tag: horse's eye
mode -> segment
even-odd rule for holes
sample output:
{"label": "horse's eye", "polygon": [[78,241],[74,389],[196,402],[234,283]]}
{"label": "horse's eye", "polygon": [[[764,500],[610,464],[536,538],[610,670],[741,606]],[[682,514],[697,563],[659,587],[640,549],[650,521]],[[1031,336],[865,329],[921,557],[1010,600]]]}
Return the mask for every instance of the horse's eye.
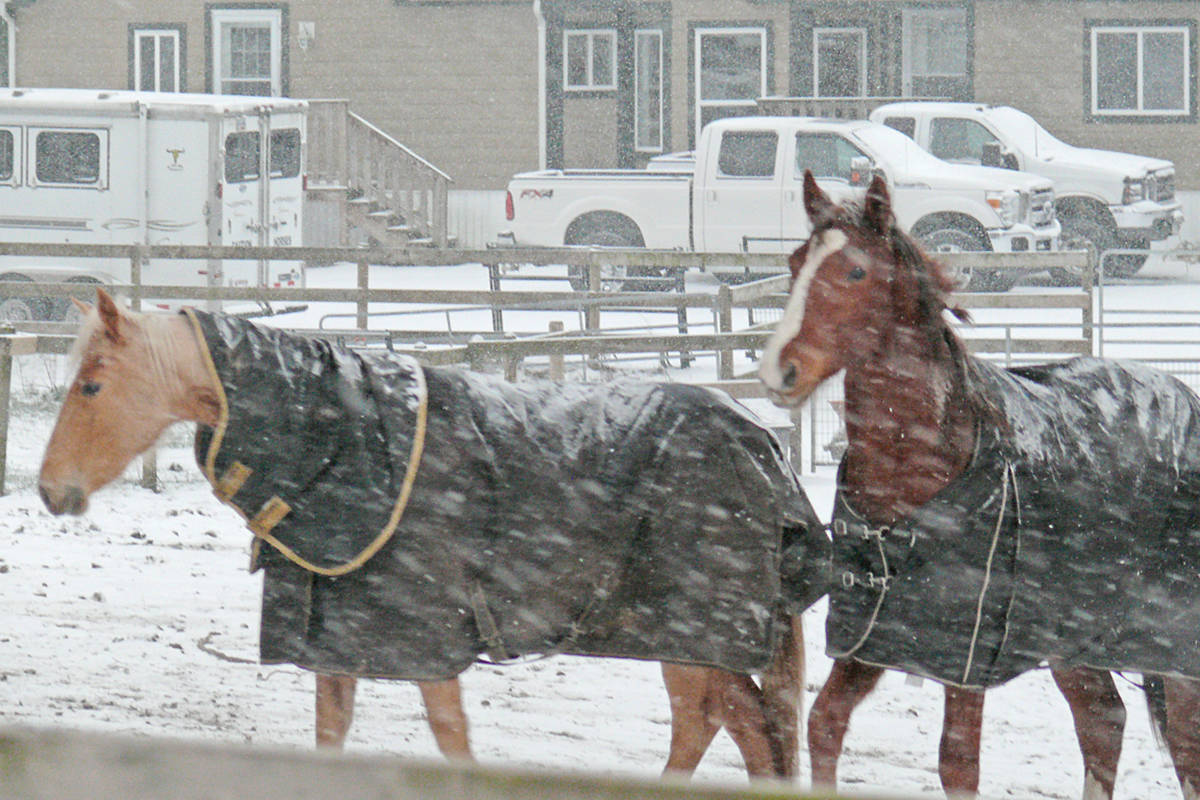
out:
{"label": "horse's eye", "polygon": [[101,390],[101,383],[90,381],[84,383],[81,387],[80,391],[83,396],[88,397],[96,395]]}
{"label": "horse's eye", "polygon": [[849,280],[854,281],[862,280],[866,275],[866,270],[862,267],[857,266],[852,268],[848,274]]}

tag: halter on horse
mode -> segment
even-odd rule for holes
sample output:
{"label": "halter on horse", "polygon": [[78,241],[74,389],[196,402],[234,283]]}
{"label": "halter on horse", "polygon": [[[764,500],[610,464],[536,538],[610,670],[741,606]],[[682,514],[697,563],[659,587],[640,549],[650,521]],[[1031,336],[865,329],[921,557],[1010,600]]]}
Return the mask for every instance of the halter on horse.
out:
{"label": "halter on horse", "polygon": [[[515,387],[452,368],[422,368],[409,359],[377,353],[357,354],[220,315],[129,314],[99,290],[97,310],[87,309],[77,348],[80,364],[44,456],[39,489],[53,513],[83,513],[89,494],[114,479],[174,421],[197,421],[197,460],[220,498],[244,512],[256,538],[256,560],[265,569],[262,658],[294,663],[317,672],[317,744],[341,746],[350,724],[356,676],[390,676],[418,682],[439,747],[448,757],[471,757],[456,675],[483,649],[541,652],[540,644],[580,653],[660,659],[673,710],[670,771],[691,772],[722,725],[728,728],[752,776],[794,776],[797,757],[797,709],[803,685],[803,644],[797,608],[784,620],[781,579],[801,577],[803,562],[790,561],[806,532],[829,546],[772,436],[727,400],[694,387],[627,385],[618,391],[572,387]],[[629,433],[609,449],[584,440],[588,431]],[[758,664],[753,670],[716,669],[726,656]],[[715,432],[727,437],[709,450],[691,443]],[[711,625],[697,627],[698,616],[721,606]],[[737,597],[741,588],[768,593],[752,602]],[[581,606],[566,614],[547,597]],[[550,558],[578,546],[578,560]],[[657,421],[675,425],[666,433],[644,427]],[[312,497],[331,477],[336,490]],[[281,364],[284,375],[266,374],[266,364]],[[653,629],[645,640],[630,639],[648,625]],[[685,651],[699,647],[709,654],[691,659]],[[762,671],[762,689],[745,673]],[[674,635],[689,618],[691,636]],[[736,637],[721,628],[732,622],[742,633]],[[637,551],[605,549],[610,541]],[[614,602],[637,597],[636,608]],[[596,578],[608,569],[617,581]]]}
{"label": "halter on horse", "polygon": [[[1164,702],[1151,705],[1164,729],[1185,797],[1194,798],[1200,785],[1200,693],[1191,677],[1200,675],[1190,610],[1200,590],[1192,570],[1200,462],[1196,433],[1200,402],[1181,383],[1139,365],[1090,359],[1005,371],[972,357],[947,320],[951,284],[942,269],[896,228],[884,180],[873,180],[860,211],[839,208],[806,175],[805,206],[815,230],[790,259],[793,283],[785,314],[764,352],[760,375],[776,403],[796,407],[822,382],[844,369],[848,447],[840,469],[834,536],[834,585],[827,628],[830,653],[841,656],[811,712],[809,737],[816,781],[831,784],[851,710],[873,687],[884,666],[929,674],[947,684],[946,723],[965,722],[943,749],[974,770],[942,782],[948,791],[975,792],[983,689],[1048,661],[1071,707],[1085,760],[1085,797],[1111,797],[1124,716],[1107,670],[1122,669],[1165,674],[1146,683]],[[903,622],[919,606],[943,624]],[[962,496],[973,491],[985,505],[978,513]],[[981,488],[971,481],[985,473],[996,481]],[[1158,627],[1182,614],[1183,622],[1165,631]]]}

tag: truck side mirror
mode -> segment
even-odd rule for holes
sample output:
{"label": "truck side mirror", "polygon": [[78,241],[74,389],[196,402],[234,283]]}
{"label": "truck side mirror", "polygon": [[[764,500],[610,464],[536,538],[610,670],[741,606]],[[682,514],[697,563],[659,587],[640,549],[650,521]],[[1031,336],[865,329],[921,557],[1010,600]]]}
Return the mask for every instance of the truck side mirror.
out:
{"label": "truck side mirror", "polygon": [[872,175],[872,164],[869,158],[863,157],[856,157],[851,160],[849,180],[850,185],[856,187],[864,187],[869,185]]}
{"label": "truck side mirror", "polygon": [[984,166],[1017,170],[1017,157],[1005,150],[999,142],[993,141],[982,144],[981,163]]}

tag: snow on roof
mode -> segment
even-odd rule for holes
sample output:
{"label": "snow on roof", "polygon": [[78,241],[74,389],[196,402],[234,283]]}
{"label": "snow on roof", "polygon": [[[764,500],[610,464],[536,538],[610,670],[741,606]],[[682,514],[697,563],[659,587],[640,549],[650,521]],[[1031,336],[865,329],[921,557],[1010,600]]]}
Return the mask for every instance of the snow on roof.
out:
{"label": "snow on roof", "polygon": [[111,90],[57,88],[15,88],[0,90],[0,110],[8,108],[51,109],[57,111],[107,111],[117,114],[133,110],[137,103],[153,109],[185,111],[191,109],[222,113],[251,113],[265,106],[277,111],[298,111],[306,107],[306,101],[290,98],[223,95],[192,93],[166,93]]}

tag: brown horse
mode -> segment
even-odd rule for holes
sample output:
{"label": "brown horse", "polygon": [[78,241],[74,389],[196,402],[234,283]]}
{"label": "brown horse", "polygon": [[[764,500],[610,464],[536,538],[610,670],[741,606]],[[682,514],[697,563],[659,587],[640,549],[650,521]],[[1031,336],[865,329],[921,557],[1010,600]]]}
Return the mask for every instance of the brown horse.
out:
{"label": "brown horse", "polygon": [[[40,494],[52,513],[84,513],[90,493],[118,478],[133,458],[148,449],[171,423],[188,421],[214,427],[219,409],[217,379],[203,364],[196,334],[183,315],[139,314],[125,311],[101,289],[96,307],[77,302],[83,318],[75,353],[79,366],[46,450],[40,476]],[[795,777],[798,759],[798,714],[804,682],[804,647],[800,616],[795,616],[785,631],[759,687],[750,676],[716,668],[662,662],[662,671],[673,714],[668,772],[691,774],[718,731],[724,726],[739,749],[750,777]],[[417,682],[438,747],[447,758],[471,759],[468,731],[457,678]],[[342,748],[352,719],[356,677],[318,673],[316,685],[316,741],[319,746]]]}
{"label": "brown horse", "polygon": [[[815,227],[811,238],[790,257],[792,284],[785,312],[764,353],[759,375],[778,404],[793,407],[803,403],[821,383],[843,370],[848,445],[839,476],[839,497],[863,519],[864,537],[876,536],[871,553],[911,552],[917,540],[888,541],[889,533],[947,488],[972,465],[981,430],[1004,424],[973,382],[977,362],[944,317],[947,310],[964,319],[966,313],[948,306],[952,285],[942,269],[896,228],[885,181],[874,179],[860,209],[838,208],[808,174],[805,181],[805,208]],[[1057,684],[1070,705],[1085,765],[1084,798],[1111,798],[1120,752],[1125,713],[1109,672],[1055,652],[1043,652]],[[810,714],[808,737],[815,785],[835,787],[837,762],[852,710],[873,690],[884,668],[849,656],[838,659]],[[1151,700],[1152,715],[1164,730],[1186,799],[1196,798],[1200,783],[1200,694],[1194,681],[1180,677],[1159,678],[1147,674],[1147,692],[1159,695],[1161,706]],[[974,796],[978,787],[983,690],[946,683],[940,776],[947,794]],[[872,583],[868,595],[880,603],[898,579],[896,558],[884,558],[882,575],[843,573],[843,584]],[[1194,400],[1174,384],[1167,404],[1176,409],[1195,408]],[[1114,539],[1132,548],[1140,529],[1114,526]],[[1154,673],[1135,664],[1105,664],[1107,651],[1090,663]],[[1101,361],[1089,361],[1078,370],[1120,369]],[[1140,598],[1126,598],[1125,616],[1132,617]],[[840,570],[838,534],[834,528],[835,574]],[[857,644],[841,650],[854,654]]]}

